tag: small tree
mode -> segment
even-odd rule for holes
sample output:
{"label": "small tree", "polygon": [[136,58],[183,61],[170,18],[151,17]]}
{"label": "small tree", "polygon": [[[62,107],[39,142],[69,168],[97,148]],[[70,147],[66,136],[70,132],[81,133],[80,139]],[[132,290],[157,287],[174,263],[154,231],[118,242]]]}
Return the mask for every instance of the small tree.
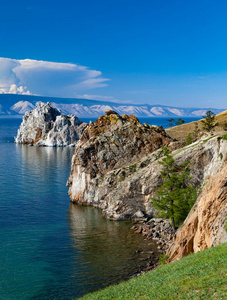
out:
{"label": "small tree", "polygon": [[178,125],[176,126],[184,124],[186,122],[181,118],[177,118],[179,119],[175,122],[175,125]]}
{"label": "small tree", "polygon": [[169,127],[172,127],[173,125],[173,123],[174,119],[172,118],[168,119],[167,119]]}
{"label": "small tree", "polygon": [[186,146],[191,144],[193,141],[193,137],[192,139],[191,133],[188,133],[186,140]]}
{"label": "small tree", "polygon": [[195,126],[195,128],[193,132],[193,136],[194,140],[196,140],[199,134],[200,130],[198,124],[198,122],[194,122]]}
{"label": "small tree", "polygon": [[223,126],[224,131],[227,131],[227,122],[225,122]]}
{"label": "small tree", "polygon": [[203,123],[203,129],[208,131],[209,132],[217,126],[218,126],[218,123],[215,123],[215,114],[211,111],[210,110],[205,113],[207,114],[202,117],[205,119],[200,121]]}
{"label": "small tree", "polygon": [[188,166],[189,160],[183,164],[179,165],[176,164],[174,159],[167,148],[163,146],[165,157],[159,163],[163,165],[165,169],[161,173],[163,180],[161,187],[156,191],[157,197],[152,197],[153,205],[159,212],[159,217],[170,218],[172,223],[174,231],[175,231],[177,226],[178,226],[183,222],[195,201],[197,194],[195,188],[188,183],[190,178],[190,170]]}

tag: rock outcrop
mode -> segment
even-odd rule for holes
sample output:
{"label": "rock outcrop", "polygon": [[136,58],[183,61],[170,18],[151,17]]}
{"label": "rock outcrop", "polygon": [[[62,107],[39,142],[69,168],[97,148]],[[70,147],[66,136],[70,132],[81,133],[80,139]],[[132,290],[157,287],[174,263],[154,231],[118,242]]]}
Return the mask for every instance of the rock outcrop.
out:
{"label": "rock outcrop", "polygon": [[[72,160],[71,172],[68,180],[69,192],[72,201],[83,204],[96,206],[102,209],[105,217],[117,220],[124,219],[138,219],[142,220],[149,216],[153,218],[157,213],[153,207],[151,197],[155,196],[155,192],[162,183],[162,179],[160,173],[162,166],[158,162],[160,155],[160,147],[168,143],[171,150],[180,146],[177,143],[172,141],[162,128],[145,125],[140,124],[137,119],[133,116],[128,117],[127,115],[120,116],[111,110],[106,115],[99,118],[95,123],[91,123],[85,130],[78,144]],[[221,169],[227,149],[227,141],[216,137],[210,137],[200,140],[186,147],[172,151],[176,162],[180,164],[190,159],[190,164],[192,179],[195,186],[199,187],[208,175],[214,175]]]}
{"label": "rock outcrop", "polygon": [[221,170],[227,150],[227,141],[214,136],[202,139],[188,146],[178,149],[180,145],[172,141],[162,128],[145,125],[140,124],[134,116],[128,117],[126,114],[121,117],[112,111],[101,117],[95,123],[91,123],[85,130],[78,144],[72,160],[71,172],[67,184],[69,187],[69,194],[73,202],[89,205],[101,208],[104,216],[115,220],[128,219],[143,220],[149,217],[155,217],[158,213],[152,206],[152,202],[151,197],[155,196],[155,192],[162,183],[160,172],[163,166],[158,163],[162,145],[169,144],[169,149],[176,149],[172,153],[176,162],[180,164],[186,161],[190,160],[190,165],[193,184],[198,187],[203,183],[208,175],[214,175]]}
{"label": "rock outcrop", "polygon": [[42,146],[62,146],[75,145],[79,139],[87,125],[81,121],[74,115],[68,115],[62,114],[60,110],[53,108],[49,102],[45,103],[40,102],[36,104],[36,108],[30,111],[25,113],[24,117],[17,134],[15,141],[17,143],[33,145]]}
{"label": "rock outcrop", "polygon": [[[140,217],[144,215],[141,211],[141,192],[138,188],[138,199],[137,194],[133,187],[134,182],[130,180],[129,185],[125,188],[123,182],[125,178],[131,175],[135,175],[138,168],[137,163],[144,157],[148,156],[154,151],[173,140],[167,135],[162,127],[142,125],[135,116],[119,115],[113,111],[109,111],[103,116],[99,117],[95,123],[90,123],[84,132],[77,146],[72,162],[72,167],[69,179],[68,178],[69,193],[71,200],[80,203],[97,206],[103,208],[106,212],[112,205],[116,206],[117,211],[115,216],[108,212],[106,216],[116,219],[125,218],[127,213],[127,207],[132,205],[135,216]],[[142,164],[144,168],[147,165],[150,159]],[[125,199],[127,199],[127,205],[125,205]],[[127,195],[130,190],[131,196]],[[127,214],[131,216],[132,212]]]}
{"label": "rock outcrop", "polygon": [[226,163],[222,170],[215,175],[210,177],[207,183],[204,187],[200,195],[181,228],[177,232],[173,242],[167,253],[170,261],[179,259],[193,252],[197,252],[225,242],[227,242],[227,234],[225,229],[225,225],[227,216],[227,165]]}

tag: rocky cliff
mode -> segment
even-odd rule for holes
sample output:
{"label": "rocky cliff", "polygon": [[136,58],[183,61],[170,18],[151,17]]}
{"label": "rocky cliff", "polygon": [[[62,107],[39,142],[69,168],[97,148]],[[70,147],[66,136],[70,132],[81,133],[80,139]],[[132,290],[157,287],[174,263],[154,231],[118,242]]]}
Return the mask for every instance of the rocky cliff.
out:
{"label": "rocky cliff", "polygon": [[[71,200],[80,203],[92,205],[100,207],[104,209],[107,216],[115,219],[126,218],[134,213],[141,208],[140,189],[136,190],[137,186],[134,187],[134,180],[129,180],[127,187],[123,186],[126,178],[130,178],[137,173],[138,166],[138,162],[141,162],[144,168],[148,164],[149,160],[148,156],[154,151],[173,140],[165,133],[162,127],[151,126],[144,124],[143,126],[134,115],[129,116],[125,115],[121,116],[113,111],[109,111],[103,116],[99,117],[95,123],[90,123],[84,132],[77,146],[72,162],[72,167],[69,179],[68,178],[69,193]],[[140,161],[143,157],[147,157],[148,161],[144,162]],[[127,194],[130,190],[131,195]]]}
{"label": "rocky cliff", "polygon": [[172,245],[171,246],[168,251],[169,259],[171,261],[182,258],[190,253],[200,251],[222,243],[227,241],[227,234],[225,228],[225,224],[227,216],[227,162],[221,171],[215,175],[210,177],[208,180],[196,202],[185,221],[183,225],[177,232]]}
{"label": "rocky cliff", "polygon": [[[116,220],[125,219],[142,219],[147,216],[155,216],[157,212],[152,207],[151,197],[154,196],[157,189],[162,183],[162,179],[160,173],[162,166],[158,162],[162,145],[169,144],[170,149],[175,149],[180,146],[173,141],[165,132],[162,128],[145,125],[140,124],[134,116],[130,116],[124,115],[120,117],[117,113],[110,111],[106,115],[99,118],[95,123],[91,123],[85,130],[77,146],[72,162],[71,172],[68,180],[69,192],[72,201],[83,204],[91,205],[102,208],[104,217],[112,218]],[[208,137],[200,140],[186,147],[174,150],[173,153],[176,162],[180,164],[190,159],[191,173],[194,185],[198,187],[202,184],[208,175],[214,175],[221,169],[227,149],[227,142],[217,137]]]}
{"label": "rocky cliff", "polygon": [[79,139],[83,131],[87,125],[81,121],[74,115],[68,115],[62,114],[60,110],[53,108],[49,102],[45,104],[45,103],[40,102],[36,104],[36,108],[28,112],[26,112],[24,116],[16,137],[14,142],[25,144],[41,146],[61,146],[74,145]]}

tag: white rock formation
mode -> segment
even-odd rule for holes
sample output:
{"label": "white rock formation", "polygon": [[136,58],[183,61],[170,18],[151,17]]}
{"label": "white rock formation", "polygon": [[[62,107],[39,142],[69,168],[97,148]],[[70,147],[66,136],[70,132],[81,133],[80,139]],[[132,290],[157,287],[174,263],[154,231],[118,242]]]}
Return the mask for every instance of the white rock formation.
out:
{"label": "white rock formation", "polygon": [[79,120],[76,116],[72,115],[68,115],[62,114],[60,110],[53,108],[49,102],[45,103],[40,102],[36,104],[36,108],[30,111],[25,113],[24,117],[17,134],[15,141],[17,143],[33,145],[42,146],[67,146],[69,145],[74,146],[79,139],[81,135],[87,124]]}

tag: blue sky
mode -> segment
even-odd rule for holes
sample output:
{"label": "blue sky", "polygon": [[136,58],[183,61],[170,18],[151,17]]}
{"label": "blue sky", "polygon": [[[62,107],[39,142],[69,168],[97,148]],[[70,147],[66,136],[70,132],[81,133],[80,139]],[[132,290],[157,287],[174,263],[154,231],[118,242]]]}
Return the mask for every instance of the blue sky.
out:
{"label": "blue sky", "polygon": [[206,0],[196,1],[138,0],[73,0],[56,1],[46,0],[19,0],[1,0],[0,21],[0,57],[7,58],[0,61],[0,91],[5,92],[38,94],[47,96],[96,98],[106,100],[113,100],[125,102],[170,105],[186,107],[208,107],[227,108],[227,2],[218,0],[214,1]]}

